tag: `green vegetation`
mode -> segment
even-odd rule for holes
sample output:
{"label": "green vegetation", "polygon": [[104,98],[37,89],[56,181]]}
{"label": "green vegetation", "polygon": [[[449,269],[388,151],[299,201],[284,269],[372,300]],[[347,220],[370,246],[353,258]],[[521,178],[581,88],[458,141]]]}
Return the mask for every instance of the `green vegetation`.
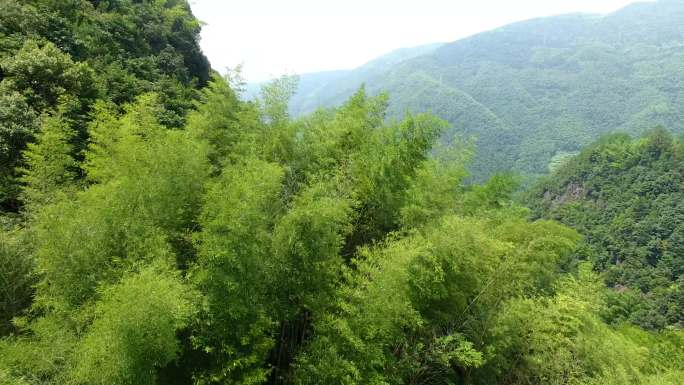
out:
{"label": "green vegetation", "polygon": [[[297,86],[296,79],[285,76],[264,87],[258,100],[244,101],[237,78],[210,75],[197,44],[198,24],[184,1],[31,1],[18,4],[0,0],[3,22],[0,97],[13,103],[1,104],[4,166],[0,220],[0,384],[22,385],[169,384],[280,384],[641,385],[679,385],[684,375],[684,335],[681,329],[682,297],[677,214],[681,144],[660,131],[634,144],[623,137],[604,141],[574,159],[557,159],[557,177],[532,196],[532,211],[511,200],[521,178],[499,173],[480,184],[466,183],[473,148],[469,142],[440,140],[449,128],[447,122],[425,112],[393,119],[388,95],[370,96],[362,86],[339,106],[292,118],[288,105]],[[575,171],[606,191],[610,203],[655,211],[638,220],[612,205],[609,212],[573,209],[577,216],[554,215],[559,202],[550,196],[564,187]],[[640,292],[605,287],[594,267],[609,279],[637,278]],[[643,248],[619,236],[652,234],[656,230],[668,235]],[[604,252],[622,247],[630,261],[611,270]],[[642,206],[626,198],[644,194]],[[635,267],[642,257],[654,267]],[[614,244],[593,242],[599,234]],[[533,214],[550,218],[529,220]],[[22,24],[29,15],[35,22]]]}
{"label": "green vegetation", "polygon": [[410,116],[401,121],[386,121],[387,97],[368,97],[362,88],[341,107],[290,121],[285,108],[293,85],[287,77],[266,88],[263,103],[240,102],[225,79],[215,77],[204,90],[184,129],[170,129],[161,124],[162,101],[154,94],[144,94],[120,113],[110,104],[97,102],[88,130],[89,144],[80,160],[72,156],[70,121],[57,115],[46,120],[35,144],[28,146],[23,176],[25,214],[18,227],[4,235],[2,274],[17,284],[3,295],[3,337],[0,341],[0,374],[5,382],[20,384],[66,383],[71,384],[237,383],[242,384],[376,383],[547,384],[652,383],[681,375],[680,361],[663,358],[670,354],[682,356],[680,331],[654,334],[624,325],[609,326],[600,316],[611,310],[611,294],[585,264],[566,273],[581,238],[577,232],[552,221],[527,221],[528,211],[509,200],[516,183],[511,176],[496,176],[483,186],[463,186],[465,161],[471,156],[468,145],[435,146],[445,123],[429,115]]}
{"label": "green vegetation", "polygon": [[207,83],[210,76],[209,63],[199,49],[199,22],[193,17],[185,0],[151,1],[120,0],[114,1],[84,0],[55,1],[51,0],[0,0],[0,211],[18,211],[20,207],[17,167],[21,165],[21,152],[34,140],[44,118],[58,114],[69,122],[74,135],[70,140],[75,156],[87,143],[87,126],[96,100],[107,100],[120,107],[144,93],[156,91],[161,101],[160,120],[168,127],[181,127],[195,97],[194,89]]}
{"label": "green vegetation", "polygon": [[681,249],[684,227],[684,144],[662,129],[658,129],[637,140],[631,140],[627,135],[616,135],[605,137],[586,149],[536,186],[529,196],[529,202],[537,216],[558,220],[575,228],[586,236],[580,256],[591,261],[611,288],[606,317],[614,322],[629,321],[650,329],[659,329],[669,325],[681,328],[684,324],[684,254]]}
{"label": "green vegetation", "polygon": [[660,124],[678,132],[684,132],[684,95],[682,85],[683,64],[681,21],[684,16],[684,3],[678,0],[661,0],[634,4],[607,16],[567,15],[521,22],[437,47],[424,47],[379,59],[387,64],[379,68],[372,62],[355,70],[342,73],[302,75],[302,88],[293,100],[292,112],[309,113],[319,106],[337,106],[364,82],[370,94],[387,91],[391,94],[390,115],[401,116],[407,111],[430,111],[453,126],[443,140],[448,141],[454,136],[476,137],[478,150],[470,169],[475,181],[483,181],[496,172],[515,171],[530,179],[548,172],[547,165],[555,158],[569,152],[574,153],[603,135],[617,131],[638,135]]}

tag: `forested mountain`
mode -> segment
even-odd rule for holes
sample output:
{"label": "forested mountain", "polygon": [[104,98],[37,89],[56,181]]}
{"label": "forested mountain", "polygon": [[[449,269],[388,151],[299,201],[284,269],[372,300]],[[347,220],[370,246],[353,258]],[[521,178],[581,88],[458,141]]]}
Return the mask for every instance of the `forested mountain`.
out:
{"label": "forested mountain", "polygon": [[[290,113],[296,116],[312,112],[322,106],[330,106],[341,103],[357,90],[362,84],[382,75],[388,69],[414,58],[429,54],[439,48],[442,44],[437,43],[423,46],[399,49],[377,58],[354,70],[346,70],[312,73],[299,77],[297,92],[292,96],[289,108]],[[249,98],[258,97],[261,84],[249,84],[245,96]]]}
{"label": "forested mountain", "polygon": [[581,256],[589,260],[601,271],[606,282],[614,291],[610,303],[611,320],[628,320],[647,328],[660,328],[670,325],[684,327],[684,211],[684,143],[675,139],[666,131],[659,129],[636,141],[621,133],[606,137],[584,150],[535,187],[527,200],[537,216],[557,220],[575,228],[585,236]]}
{"label": "forested mountain", "polygon": [[327,79],[302,74],[302,83],[307,87],[293,101],[292,112],[309,112],[319,105],[328,106],[340,104],[363,81],[371,94],[387,90],[392,96],[390,113],[400,115],[407,111],[431,111],[454,126],[449,133],[477,137],[478,152],[471,169],[479,181],[496,171],[511,170],[530,176],[545,174],[549,163],[578,150],[604,134],[614,132],[637,134],[661,124],[677,132],[684,130],[684,2],[677,0],[660,0],[656,2],[637,3],[605,16],[577,14],[538,19],[517,23],[441,46],[427,54],[392,65],[361,78],[354,74],[367,72],[365,67]]}
{"label": "forested mountain", "polygon": [[198,43],[200,27],[185,0],[157,1],[118,0],[112,1],[87,0],[0,0],[0,211],[17,211],[19,207],[17,174],[16,169],[20,165],[20,154],[34,138],[45,116],[58,115],[73,122],[72,128],[78,133],[72,143],[78,151],[83,149],[87,134],[86,126],[95,100],[104,100],[119,106],[134,101],[137,96],[147,92],[157,92],[163,105],[159,116],[166,125],[177,127],[183,126],[185,115],[195,97],[194,90],[209,81],[210,69],[208,61],[201,51]]}
{"label": "forested mountain", "polygon": [[[623,136],[603,140],[566,164],[558,163],[557,173],[530,194],[531,211],[512,199],[520,181],[511,174],[498,174],[479,184],[466,179],[474,148],[465,140],[441,141],[450,124],[427,112],[392,119],[393,99],[359,88],[340,105],[293,118],[288,111],[296,82],[286,76],[264,86],[258,100],[245,100],[239,79],[211,74],[197,43],[199,24],[182,0],[38,0],[19,3],[1,0],[0,123],[3,150],[0,223],[0,385],[20,385],[250,385],[365,384],[514,385],[681,385],[684,377],[684,335],[682,331],[681,234],[682,144],[661,130],[634,142]],[[417,50],[385,57],[374,69],[352,75],[370,79],[389,63],[402,67]],[[395,79],[411,85],[434,81],[427,75]],[[446,47],[422,47],[437,54]]]}

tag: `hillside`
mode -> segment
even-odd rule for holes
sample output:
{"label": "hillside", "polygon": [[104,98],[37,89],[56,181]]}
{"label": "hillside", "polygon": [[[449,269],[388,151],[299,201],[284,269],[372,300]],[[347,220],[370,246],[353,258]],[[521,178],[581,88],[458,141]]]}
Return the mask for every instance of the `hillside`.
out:
{"label": "hillside", "polygon": [[496,171],[513,170],[529,176],[545,174],[552,159],[575,152],[605,133],[618,132],[638,134],[657,125],[663,125],[677,132],[684,131],[684,25],[684,1],[661,0],[655,3],[638,3],[606,16],[577,14],[530,20],[510,25],[444,45],[427,54],[386,66],[379,72],[376,67],[368,76],[360,78],[352,74],[367,72],[365,66],[350,73],[336,74],[333,80],[302,75],[301,80],[306,89],[293,99],[292,112],[310,112],[316,105],[331,106],[341,103],[360,83],[365,83],[370,93],[388,91],[392,97],[390,109],[395,115],[408,111],[431,110],[451,123],[453,128],[449,135],[477,136],[479,150],[472,168],[477,179],[482,179]]}
{"label": "hillside", "polygon": [[676,140],[666,131],[658,129],[639,139],[633,140],[621,133],[603,138],[560,167],[556,172],[541,181],[529,194],[528,203],[537,217],[557,220],[578,230],[585,238],[580,257],[592,262],[597,270],[601,271],[606,282],[614,291],[610,304],[612,320],[628,320],[647,328],[660,328],[670,325],[684,326],[684,174],[684,145],[681,140]]}
{"label": "hillside", "polygon": [[206,84],[210,76],[210,64],[199,48],[200,23],[192,14],[185,0],[153,1],[120,0],[116,1],[82,0],[59,1],[43,0],[0,0],[0,212],[20,210],[18,168],[23,166],[20,158],[28,143],[34,142],[44,117],[57,115],[74,122],[73,128],[78,134],[74,141],[75,151],[82,150],[87,140],[87,125],[97,100],[120,107],[146,92],[157,92],[162,102],[160,113],[163,123],[175,127],[183,126],[187,112],[192,106],[196,89]]}

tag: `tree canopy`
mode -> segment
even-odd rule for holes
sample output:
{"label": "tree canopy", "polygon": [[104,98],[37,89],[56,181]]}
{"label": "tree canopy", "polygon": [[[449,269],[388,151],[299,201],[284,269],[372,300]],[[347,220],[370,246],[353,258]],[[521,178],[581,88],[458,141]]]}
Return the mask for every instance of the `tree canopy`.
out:
{"label": "tree canopy", "polygon": [[16,212],[20,207],[17,167],[22,165],[21,152],[34,141],[44,119],[59,113],[63,119],[71,121],[76,135],[70,139],[75,156],[84,148],[87,141],[87,128],[96,100],[107,100],[120,107],[135,100],[141,93],[156,92],[161,101],[160,122],[169,127],[181,127],[196,97],[195,88],[205,86],[210,77],[210,66],[199,47],[199,22],[194,18],[186,1],[80,0],[59,1],[45,0],[30,0],[26,1],[0,0],[0,146],[0,210]]}
{"label": "tree canopy", "polygon": [[582,151],[576,158],[570,160],[552,175],[538,184],[529,195],[528,201],[537,216],[555,219],[573,227],[586,236],[580,257],[591,261],[613,290],[609,303],[609,319],[614,322],[629,321],[650,329],[660,329],[669,325],[684,325],[683,278],[684,260],[680,249],[684,220],[682,203],[684,199],[681,180],[684,174],[682,143],[664,129],[657,129],[634,141],[625,135],[608,136]]}
{"label": "tree canopy", "polygon": [[97,102],[87,127],[89,142],[82,157],[74,156],[71,143],[77,123],[58,114],[45,120],[35,142],[26,149],[22,181],[26,216],[13,231],[4,232],[2,275],[16,283],[3,293],[3,337],[0,341],[0,378],[11,383],[127,384],[186,383],[351,384],[549,384],[650,383],[677,378],[680,362],[661,358],[670,353],[681,355],[681,332],[654,334],[602,318],[613,310],[613,295],[587,265],[573,265],[574,257],[584,251],[578,232],[549,220],[528,221],[528,211],[510,200],[517,181],[510,175],[499,175],[482,185],[464,185],[471,149],[468,143],[436,146],[445,122],[428,115],[407,116],[403,121],[386,120],[387,97],[369,97],[362,88],[340,107],[293,120],[282,114],[290,80],[275,82],[264,101],[240,102],[227,79],[215,77],[201,94],[183,129],[164,126],[162,97],[144,93],[121,111],[110,102]]}
{"label": "tree canopy", "polygon": [[373,95],[361,86],[340,106],[293,118],[288,108],[298,79],[286,76],[264,87],[260,99],[245,101],[237,77],[212,75],[197,45],[198,23],[184,0],[36,1],[18,2],[0,0],[0,96],[2,168],[0,227],[0,383],[15,385],[193,384],[294,385],[316,384],[603,385],[679,385],[684,375],[679,208],[681,143],[662,130],[634,142],[623,136],[605,139],[575,158],[559,163],[555,176],[530,193],[529,210],[513,199],[522,178],[500,173],[478,184],[469,183],[468,165],[476,151],[468,140],[441,141],[449,124],[428,112],[393,118],[389,94]]}

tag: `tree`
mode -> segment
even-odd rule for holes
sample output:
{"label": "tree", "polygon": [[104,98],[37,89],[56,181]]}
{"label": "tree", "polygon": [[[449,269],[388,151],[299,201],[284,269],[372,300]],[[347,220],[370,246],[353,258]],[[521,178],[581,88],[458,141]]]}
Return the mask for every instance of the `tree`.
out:
{"label": "tree", "polygon": [[204,368],[196,373],[200,383],[215,383],[227,381],[247,384],[264,382],[269,372],[263,364],[274,345],[273,334],[280,311],[280,305],[276,299],[279,271],[283,267],[273,256],[271,247],[273,227],[284,207],[281,201],[283,170],[279,165],[255,159],[244,159],[242,164],[226,166],[219,178],[208,189],[200,222],[203,230],[196,235],[198,254],[198,262],[193,272],[194,281],[204,296],[204,305],[193,335],[193,346],[203,353]]}
{"label": "tree", "polygon": [[95,319],[85,335],[75,348],[73,370],[69,375],[76,383],[99,384],[156,384],[157,372],[176,359],[180,351],[180,344],[176,334],[189,324],[195,313],[195,304],[197,300],[192,289],[184,284],[177,275],[163,265],[158,267],[153,266],[123,277],[119,283],[105,289],[95,309]]}
{"label": "tree", "polygon": [[44,274],[38,290],[38,298],[58,307],[77,307],[97,298],[97,287],[101,281],[111,282],[138,264],[158,259],[168,259],[180,265],[186,264],[193,255],[190,245],[189,228],[194,224],[199,212],[205,181],[210,169],[206,156],[206,144],[192,140],[188,132],[167,130],[158,122],[156,113],[161,109],[153,95],[146,95],[121,117],[111,116],[105,108],[92,128],[97,131],[105,121],[109,129],[106,139],[98,133],[93,136],[96,140],[86,155],[89,161],[84,168],[96,183],[72,196],[59,200],[39,211],[34,225],[38,263]]}
{"label": "tree", "polygon": [[3,210],[17,210],[17,199],[19,187],[16,181],[17,176],[15,171],[22,152],[26,143],[32,139],[36,133],[39,125],[36,112],[29,106],[24,96],[17,92],[0,92],[0,165],[0,205]]}
{"label": "tree", "polygon": [[34,205],[44,205],[59,199],[59,193],[75,182],[77,167],[77,163],[72,155],[74,151],[71,143],[74,133],[63,116],[45,117],[39,136],[35,143],[29,143],[24,156],[26,165],[21,180],[25,185],[22,195],[22,199],[27,206]]}
{"label": "tree", "polygon": [[12,319],[23,314],[21,313],[30,306],[34,292],[33,287],[36,280],[33,260],[31,256],[27,241],[22,233],[15,231],[6,231],[4,229],[0,231],[0,280],[2,284],[0,290],[0,337],[15,331]]}

